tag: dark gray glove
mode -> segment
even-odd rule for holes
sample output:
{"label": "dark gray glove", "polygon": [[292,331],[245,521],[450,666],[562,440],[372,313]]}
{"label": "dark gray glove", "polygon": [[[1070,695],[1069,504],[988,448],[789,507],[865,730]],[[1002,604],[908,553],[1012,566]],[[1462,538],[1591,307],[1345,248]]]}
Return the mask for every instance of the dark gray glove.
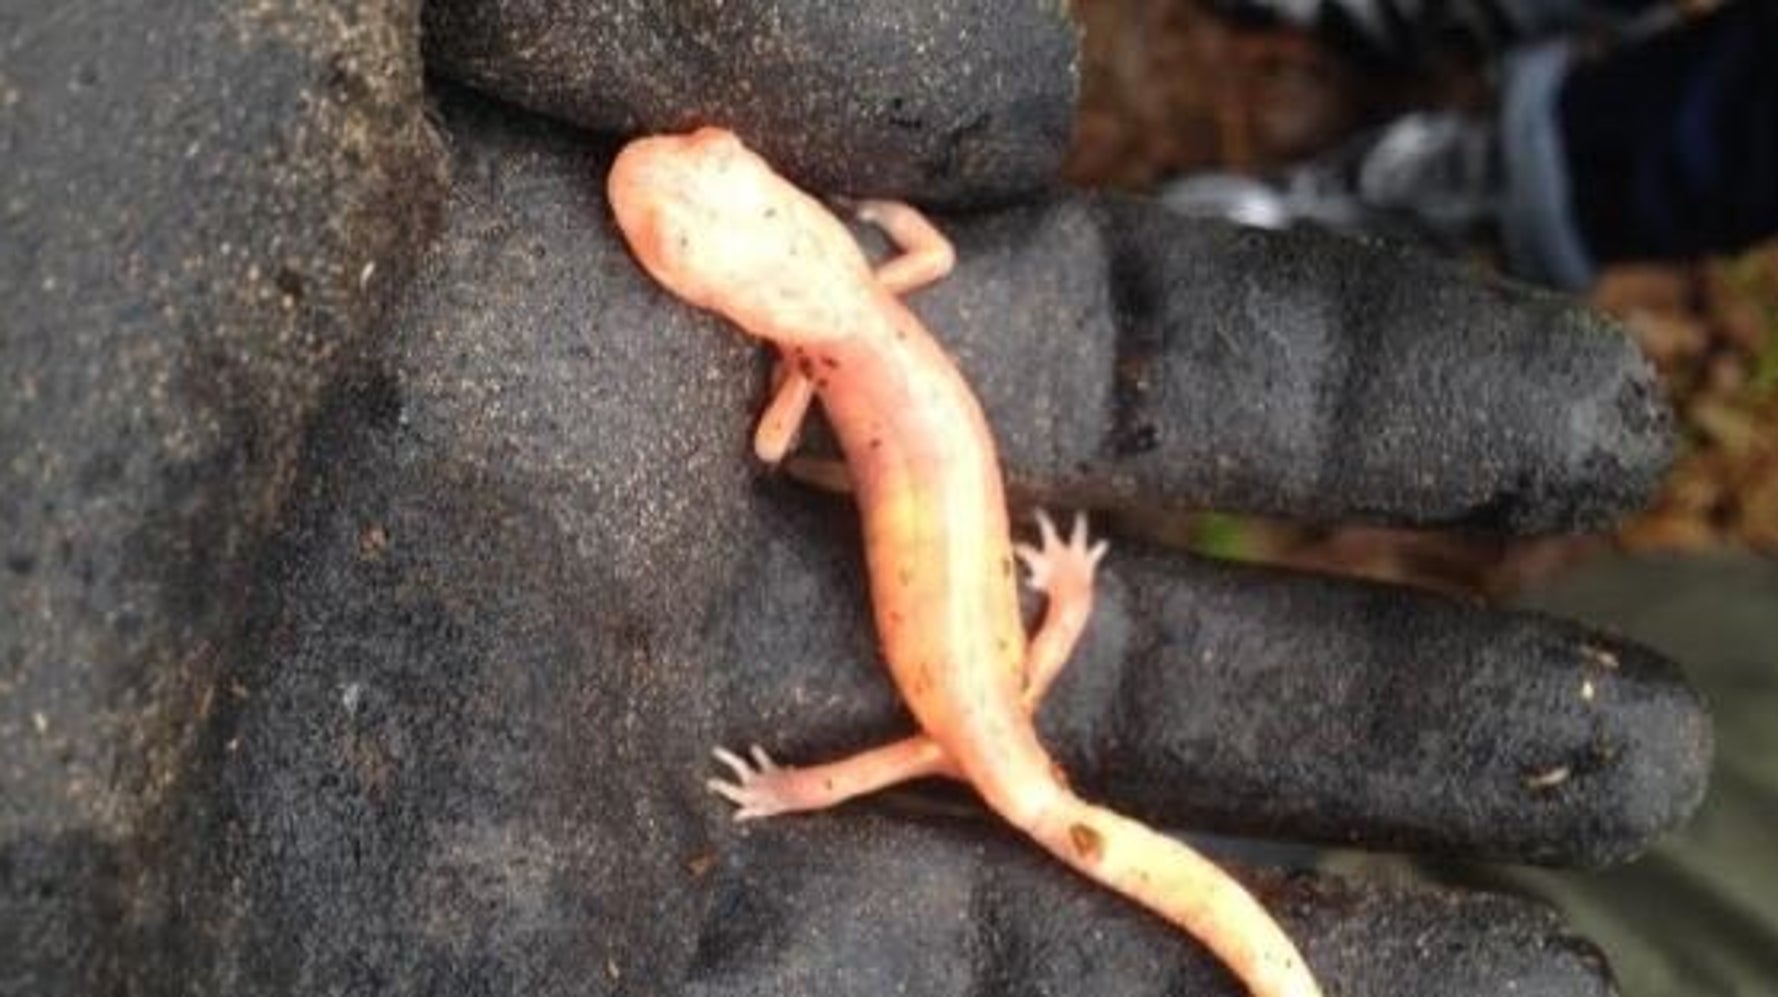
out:
{"label": "dark gray glove", "polygon": [[[441,96],[455,187],[416,280],[403,284],[402,212],[347,231],[267,212],[279,182],[250,172],[204,221],[210,244],[236,237],[284,299],[238,301],[226,281],[181,297],[260,334],[139,310],[151,291],[118,277],[113,310],[173,359],[125,357],[121,399],[87,371],[126,344],[55,340],[49,319],[6,341],[8,370],[78,388],[17,403],[3,439],[15,470],[39,432],[91,468],[108,450],[64,427],[79,417],[129,427],[130,401],[180,370],[167,424],[197,438],[145,433],[115,474],[5,477],[6,510],[81,509],[87,533],[9,532],[8,609],[84,591],[87,605],[7,618],[4,703],[29,747],[2,775],[12,808],[0,839],[0,948],[24,954],[0,986],[50,995],[132,987],[202,993],[1228,993],[1227,976],[1193,941],[1061,869],[957,794],[904,791],[828,813],[737,828],[704,788],[712,745],[762,742],[787,761],[818,760],[908,731],[876,661],[850,506],[759,469],[747,455],[766,359],[738,335],[652,286],[614,237],[600,191],[611,145],[452,89]],[[1662,463],[1668,431],[1646,369],[1614,329],[1560,301],[1387,251],[1181,223],[1138,201],[1057,199],[941,225],[958,241],[959,272],[913,301],[972,376],[1021,493],[1053,506],[1196,504],[1528,529],[1591,525],[1637,501]],[[1701,789],[1708,732],[1698,705],[1668,665],[1643,650],[1543,618],[1499,614],[1396,591],[1207,564],[1118,542],[1103,568],[1100,610],[1041,717],[1047,737],[1084,792],[1163,825],[1564,863],[1620,859],[1689,812]],[[1509,900],[1257,874],[1250,878],[1334,994],[1607,993],[1602,965],[1543,911]],[[337,205],[428,203],[423,143],[386,147]],[[406,289],[385,322],[366,323],[338,303],[391,281]],[[279,272],[292,233],[307,234],[329,266]],[[278,320],[321,344],[282,367]],[[6,265],[32,279],[101,249]],[[146,657],[109,651],[133,610]],[[99,157],[122,183],[163,169]],[[78,204],[43,195],[55,225],[78,217]],[[353,162],[347,140],[319,162]]]}

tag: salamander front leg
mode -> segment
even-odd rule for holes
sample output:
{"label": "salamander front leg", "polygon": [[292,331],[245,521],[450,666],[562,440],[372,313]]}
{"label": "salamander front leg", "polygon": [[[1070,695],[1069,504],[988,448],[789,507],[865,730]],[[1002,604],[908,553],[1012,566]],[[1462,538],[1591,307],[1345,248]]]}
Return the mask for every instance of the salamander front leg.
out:
{"label": "salamander front leg", "polygon": [[759,459],[766,463],[777,465],[796,441],[814,396],[814,388],[811,379],[784,357],[780,357],[774,369],[773,394],[757,425],[754,440],[754,450]]}
{"label": "salamander front leg", "polygon": [[1061,541],[1052,521],[1043,510],[1035,512],[1041,535],[1041,547],[1015,543],[1013,550],[1029,571],[1029,585],[1047,595],[1044,619],[1028,643],[1024,667],[1024,701],[1027,708],[1034,710],[1075,649],[1092,609],[1095,568],[1109,548],[1104,540],[1089,545],[1085,515],[1077,513],[1067,543]]}
{"label": "salamander front leg", "polygon": [[959,779],[958,769],[938,744],[922,734],[837,761],[803,768],[780,767],[757,745],[750,750],[751,761],[719,747],[714,757],[733,772],[733,782],[714,778],[705,784],[711,791],[736,804],[735,820],[741,820],[828,808],[849,799],[916,778],[941,775]]}
{"label": "salamander front leg", "polygon": [[756,427],[754,438],[755,455],[763,462],[775,466],[781,465],[790,476],[806,484],[832,492],[849,494],[852,490],[849,470],[843,460],[798,454],[785,459],[796,442],[814,397],[813,381],[787,359],[780,356],[774,369],[772,395]]}
{"label": "salamander front leg", "polygon": [[855,214],[861,220],[879,227],[902,253],[877,267],[876,274],[878,282],[889,291],[898,296],[941,279],[951,272],[955,261],[955,251],[950,242],[916,209],[904,203],[892,201],[866,200],[856,204]]}

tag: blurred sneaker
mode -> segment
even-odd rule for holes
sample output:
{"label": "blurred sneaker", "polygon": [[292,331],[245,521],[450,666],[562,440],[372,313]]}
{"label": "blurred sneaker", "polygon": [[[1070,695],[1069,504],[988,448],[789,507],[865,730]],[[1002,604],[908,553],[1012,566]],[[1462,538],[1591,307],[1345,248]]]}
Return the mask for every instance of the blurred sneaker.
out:
{"label": "blurred sneaker", "polygon": [[1308,223],[1340,231],[1423,243],[1438,251],[1453,252],[1489,232],[1499,221],[1505,194],[1495,129],[1492,122],[1451,112],[1424,112],[1405,115],[1330,152],[1266,179],[1215,173],[1187,177],[1163,187],[1162,199],[1171,209],[1196,217],[1213,217],[1270,229]]}
{"label": "blurred sneaker", "polygon": [[1672,17],[1678,8],[1668,0],[1205,0],[1211,10],[1228,20],[1257,26],[1285,24],[1316,33],[1341,53],[1374,69],[1405,71],[1419,69],[1437,59],[1459,56],[1488,59],[1521,42],[1593,27],[1626,25],[1652,14],[1659,18]]}

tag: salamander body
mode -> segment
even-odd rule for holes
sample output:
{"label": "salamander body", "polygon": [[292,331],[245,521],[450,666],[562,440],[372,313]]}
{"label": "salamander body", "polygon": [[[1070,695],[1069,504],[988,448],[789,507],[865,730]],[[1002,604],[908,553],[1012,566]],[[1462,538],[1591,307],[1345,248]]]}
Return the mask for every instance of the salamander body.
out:
{"label": "salamander body", "polygon": [[[734,781],[712,781],[711,788],[737,804],[740,818],[816,809],[907,779],[940,774],[968,781],[990,807],[1064,862],[1182,927],[1210,947],[1258,997],[1318,997],[1320,992],[1295,946],[1247,890],[1188,846],[1074,795],[1038,739],[1031,712],[1075,645],[1090,610],[1093,574],[1105,545],[1088,545],[1081,519],[1065,542],[1041,515],[1042,547],[1013,544],[994,439],[975,396],[951,360],[898,295],[947,274],[954,258],[948,242],[913,208],[890,202],[863,202],[857,214],[882,227],[902,253],[874,270],[847,228],[819,202],[787,182],[728,131],[709,127],[692,133],[639,139],[621,151],[607,181],[618,225],[647,273],[683,300],[721,315],[780,351],[778,385],[755,439],[755,449],[768,460],[784,455],[810,403],[818,399],[839,440],[862,519],[875,620],[891,674],[922,733],[841,761],[801,768],[780,767],[756,747],[749,759],[718,750]],[[1016,556],[1049,598],[1044,621],[1028,641],[1018,611]]]}

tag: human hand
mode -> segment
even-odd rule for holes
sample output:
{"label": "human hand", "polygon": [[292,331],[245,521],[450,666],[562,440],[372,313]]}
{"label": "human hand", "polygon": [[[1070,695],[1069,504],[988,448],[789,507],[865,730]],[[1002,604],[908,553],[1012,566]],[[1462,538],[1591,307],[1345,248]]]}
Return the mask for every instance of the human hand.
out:
{"label": "human hand", "polygon": [[[221,867],[248,874],[254,938],[301,918],[307,971],[329,978],[364,964],[415,979],[500,981],[501,988],[703,993],[1041,991],[1232,993],[1222,969],[1191,940],[1069,874],[957,796],[903,792],[831,813],[735,827],[726,804],[704,792],[712,745],[760,742],[788,763],[826,759],[908,731],[875,653],[850,506],[760,469],[748,454],[767,361],[723,323],[670,299],[635,268],[598,200],[607,148],[458,93],[445,101],[457,182],[445,232],[393,326],[379,371],[336,399],[316,436],[269,632],[282,635],[252,675],[224,799],[247,827]],[[1283,239],[1173,220],[1137,201],[1066,199],[946,224],[960,251],[956,275],[911,300],[963,363],[984,402],[1021,495],[1054,506],[1197,504],[1544,529],[1594,521],[1633,501],[1661,461],[1666,431],[1643,367],[1614,331],[1559,299],[1479,281],[1447,266],[1333,241]],[[1083,792],[1164,826],[1560,863],[1618,859],[1685,815],[1702,784],[1703,716],[1671,668],[1645,651],[1545,619],[1489,612],[1410,593],[1196,561],[1114,540],[1093,624],[1040,716],[1048,740]],[[1332,993],[1607,993],[1599,963],[1544,912],[1510,900],[1248,873]]]}
{"label": "human hand", "polygon": [[[446,88],[456,179],[443,233],[406,289],[403,248],[423,241],[432,170],[399,12],[345,25],[304,10],[279,18],[146,33],[142,66],[201,65],[168,104],[70,129],[97,90],[114,110],[143,106],[129,59],[62,87],[41,56],[21,89],[55,152],[17,207],[46,232],[108,232],[127,260],[58,238],[3,261],[36,310],[6,354],[34,383],[74,389],[14,393],[71,468],[8,477],[7,509],[43,519],[6,577],[29,577],[8,627],[7,707],[36,728],[9,767],[0,887],[14,980],[46,994],[173,984],[191,992],[1033,992],[1228,992],[1223,971],[1189,939],[1070,876],[959,798],[905,794],[739,832],[704,790],[710,745],[755,739],[800,762],[908,729],[874,658],[849,509],[749,462],[746,432],[766,373],[756,350],[648,284],[614,238],[598,195],[607,146]],[[964,255],[958,275],[913,302],[966,362],[1024,498],[1094,508],[1169,502],[1551,528],[1594,521],[1632,502],[1656,466],[1665,436],[1630,353],[1575,312],[1400,259],[1169,223],[1145,207],[1063,199],[946,225]],[[1701,715],[1672,673],[1641,651],[1558,626],[1392,593],[1202,564],[1116,540],[1092,630],[1041,719],[1083,791],[1163,823],[1568,862],[1618,857],[1684,813],[1701,781]],[[1250,875],[1334,993],[1603,992],[1601,969],[1547,915],[1509,900]],[[892,98],[820,127],[793,116],[784,135],[839,176],[827,188],[971,203],[1027,196],[1061,146],[1053,129],[1024,145],[996,130],[1067,117],[1013,14],[1052,14],[984,3],[998,34],[976,32],[955,78],[910,60],[905,78],[956,80],[898,124]],[[102,278],[117,339],[69,338],[90,307],[50,295],[72,273]],[[751,44],[759,77],[845,108],[849,95],[771,66],[772,45]],[[91,38],[78,19],[45,36],[61,54]],[[96,189],[127,194],[116,212],[78,213]],[[217,127],[240,95],[255,95],[247,128]],[[671,58],[745,41],[690,34]],[[573,4],[595,36],[621,10]],[[949,31],[917,10],[904,41]],[[280,157],[264,156],[264,134],[304,135]],[[883,121],[932,141],[880,141]],[[190,184],[192,164],[219,171],[213,188]],[[259,47],[182,45],[225,35]],[[999,90],[1021,67],[1036,89]]]}

